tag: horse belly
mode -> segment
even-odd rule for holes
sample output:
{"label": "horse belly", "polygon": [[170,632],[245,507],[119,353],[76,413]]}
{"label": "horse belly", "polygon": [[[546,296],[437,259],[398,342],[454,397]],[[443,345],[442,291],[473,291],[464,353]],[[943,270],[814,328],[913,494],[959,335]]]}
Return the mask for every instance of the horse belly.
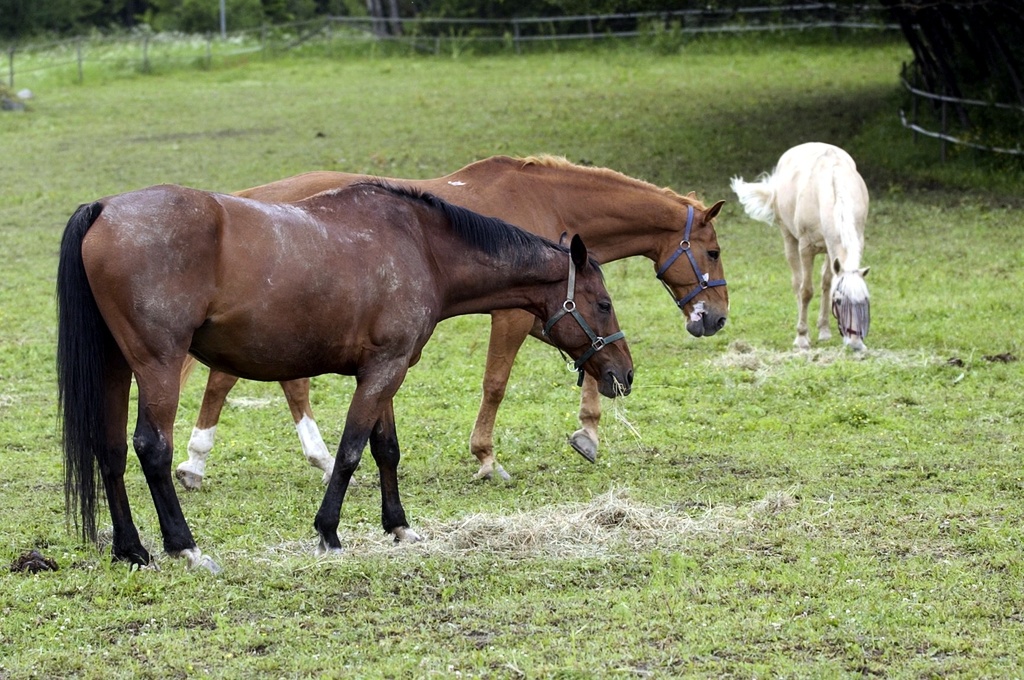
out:
{"label": "horse belly", "polygon": [[270,381],[288,380],[330,373],[353,375],[358,365],[358,349],[345,347],[325,337],[282,332],[281,328],[273,329],[263,326],[236,325],[228,326],[208,321],[195,331],[189,351],[202,362],[213,368],[247,379]]}

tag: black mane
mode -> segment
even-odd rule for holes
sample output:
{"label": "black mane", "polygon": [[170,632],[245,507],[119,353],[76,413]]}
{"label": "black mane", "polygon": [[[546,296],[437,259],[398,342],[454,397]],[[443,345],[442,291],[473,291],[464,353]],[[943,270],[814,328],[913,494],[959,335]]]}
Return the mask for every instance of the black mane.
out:
{"label": "black mane", "polygon": [[[542,251],[553,249],[569,255],[569,248],[532,233],[498,218],[485,216],[460,206],[455,205],[433,194],[411,187],[380,180],[372,180],[352,186],[369,186],[383,189],[395,195],[424,203],[445,215],[453,232],[466,244],[488,255],[511,258],[516,263],[534,260],[536,254]],[[591,258],[591,264],[599,269],[598,263]]]}

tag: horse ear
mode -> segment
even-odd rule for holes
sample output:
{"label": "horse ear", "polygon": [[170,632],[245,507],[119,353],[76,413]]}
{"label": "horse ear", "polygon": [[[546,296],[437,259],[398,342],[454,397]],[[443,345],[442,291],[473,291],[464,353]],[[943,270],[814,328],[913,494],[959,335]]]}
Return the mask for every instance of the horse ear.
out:
{"label": "horse ear", "polygon": [[718,215],[725,203],[725,200],[719,200],[706,212],[705,217],[705,222],[709,221],[713,219]]}
{"label": "horse ear", "polygon": [[584,268],[588,261],[588,257],[587,248],[578,234],[574,234],[571,240],[570,251],[572,261],[578,270]]}
{"label": "horse ear", "polygon": [[860,270],[860,273],[862,277],[866,277],[870,271],[870,267],[865,267]]}
{"label": "horse ear", "polygon": [[832,264],[832,269],[834,274],[837,275],[841,273],[841,264],[839,258],[834,258]]}
{"label": "horse ear", "polygon": [[691,191],[686,194],[687,199],[688,198],[694,200],[698,199],[697,198],[695,191]]}
{"label": "horse ear", "polygon": [[565,246],[567,238],[568,238],[568,233],[567,231],[563,231],[560,236],[558,241],[559,245],[564,246]]}

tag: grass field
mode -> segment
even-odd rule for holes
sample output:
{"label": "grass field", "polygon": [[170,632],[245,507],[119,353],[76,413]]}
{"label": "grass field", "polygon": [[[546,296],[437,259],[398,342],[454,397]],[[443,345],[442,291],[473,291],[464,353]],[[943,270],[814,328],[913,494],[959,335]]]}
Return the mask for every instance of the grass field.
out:
{"label": "grass field", "polygon": [[[975,155],[956,155],[943,167],[931,142],[913,143],[898,123],[898,69],[910,51],[898,40],[781,38],[697,42],[671,54],[621,47],[511,57],[287,59],[72,84],[41,75],[28,113],[0,114],[0,564],[34,548],[58,561],[59,572],[0,573],[0,678],[53,677],[847,677],[1021,677],[1024,673],[1024,466],[1021,362],[1024,311],[1024,172]],[[518,359],[496,434],[499,458],[513,476],[511,483],[476,482],[468,444],[486,352],[486,317],[444,321],[397,397],[403,497],[412,524],[429,539],[415,546],[390,546],[379,531],[379,496],[369,455],[342,510],[343,557],[315,559],[312,519],[322,495],[318,472],[305,465],[278,386],[241,382],[224,414],[202,492],[179,494],[198,544],[225,568],[217,578],[160,555],[160,571],[131,571],[80,540],[65,526],[54,372],[56,251],[64,224],[78,203],[163,181],[228,192],[313,168],[432,177],[495,153],[563,155],[729,204],[717,224],[733,308],[727,329],[710,339],[692,339],[646,259],[614,262],[604,268],[637,368],[635,391],[622,402],[605,401],[600,458],[592,466],[570,450],[564,438],[576,428],[577,390],[554,351],[530,341]],[[778,232],[746,218],[727,189],[731,174],[754,178],[791,145],[812,139],[840,144],[856,157],[873,195],[866,254],[874,313],[866,357],[852,357],[834,340],[803,355],[792,351],[795,308]],[[314,405],[327,442],[337,442],[352,380],[326,375],[313,380]],[[127,481],[142,538],[159,554],[159,529],[142,473],[132,456]],[[204,376],[197,375],[186,387],[176,429],[179,462],[198,407]]]}

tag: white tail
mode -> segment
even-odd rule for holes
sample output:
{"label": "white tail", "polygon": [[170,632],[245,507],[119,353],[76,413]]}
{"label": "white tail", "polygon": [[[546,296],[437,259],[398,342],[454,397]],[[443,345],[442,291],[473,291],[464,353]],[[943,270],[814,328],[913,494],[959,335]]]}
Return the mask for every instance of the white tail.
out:
{"label": "white tail", "polygon": [[775,191],[772,180],[774,176],[765,174],[761,177],[760,181],[752,183],[744,182],[741,177],[733,177],[731,181],[731,187],[736,194],[747,215],[753,219],[773,225],[775,221]]}

